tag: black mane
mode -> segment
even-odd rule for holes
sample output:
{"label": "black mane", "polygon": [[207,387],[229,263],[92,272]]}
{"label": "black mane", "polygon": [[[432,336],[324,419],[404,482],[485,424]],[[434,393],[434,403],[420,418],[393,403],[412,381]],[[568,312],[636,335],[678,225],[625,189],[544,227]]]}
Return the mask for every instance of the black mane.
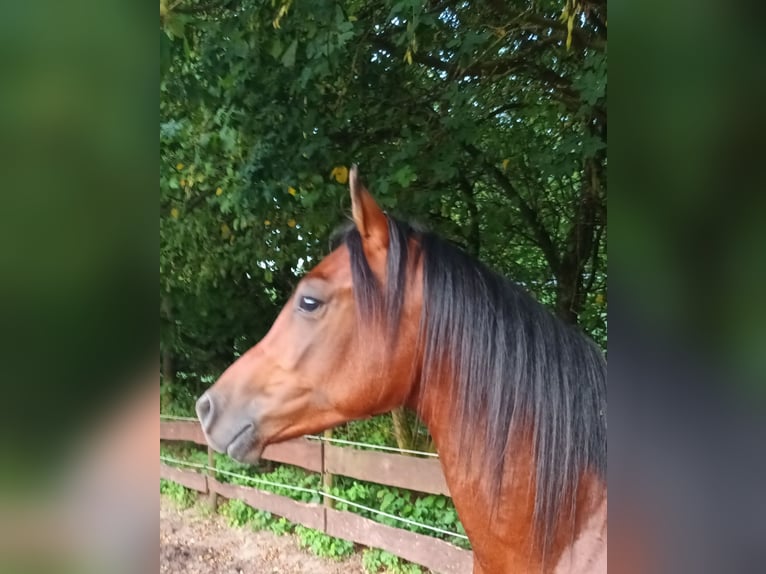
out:
{"label": "black mane", "polygon": [[[477,464],[487,472],[490,486],[498,493],[505,471],[504,464],[511,440],[520,432],[531,429],[536,463],[535,531],[544,551],[548,549],[558,519],[574,519],[575,495],[582,472],[589,469],[606,481],[607,453],[607,411],[606,362],[599,348],[574,327],[565,324],[514,283],[498,275],[456,247],[431,233],[414,230],[408,225],[389,217],[390,244],[388,253],[386,286],[379,285],[367,262],[358,231],[354,227],[345,231],[344,239],[350,253],[355,299],[361,315],[382,317],[393,335],[397,330],[405,288],[410,236],[416,238],[423,261],[423,308],[420,327],[420,341],[423,351],[421,390],[446,369],[455,376],[454,421],[463,428],[464,452],[467,466]],[[486,432],[486,451],[478,454],[469,451],[474,432]]]}

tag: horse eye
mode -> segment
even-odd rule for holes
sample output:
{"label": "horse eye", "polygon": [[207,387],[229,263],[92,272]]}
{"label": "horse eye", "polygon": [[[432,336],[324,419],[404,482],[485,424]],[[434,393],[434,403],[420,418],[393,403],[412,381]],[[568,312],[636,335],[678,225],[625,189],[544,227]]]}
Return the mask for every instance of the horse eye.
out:
{"label": "horse eye", "polygon": [[317,299],[311,297],[301,296],[299,303],[299,308],[304,311],[308,312],[312,312],[316,310],[321,306],[322,302]]}

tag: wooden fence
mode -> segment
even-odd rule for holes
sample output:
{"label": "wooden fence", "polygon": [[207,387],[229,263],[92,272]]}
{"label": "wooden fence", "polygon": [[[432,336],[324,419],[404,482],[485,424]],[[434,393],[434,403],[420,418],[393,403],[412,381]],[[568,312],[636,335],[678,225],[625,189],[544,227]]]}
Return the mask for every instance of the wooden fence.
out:
{"label": "wooden fence", "polygon": [[[190,470],[185,470],[160,463],[160,476],[202,493],[216,494],[229,499],[238,499],[257,509],[264,510],[335,537],[383,550],[442,574],[469,574],[472,570],[472,553],[436,538],[385,525],[350,512],[336,510],[324,505],[299,502],[287,497],[254,488],[220,482],[213,477]],[[356,450],[301,438],[267,447],[261,457],[267,460],[294,465],[318,473],[326,473],[433,494],[449,494],[439,462],[400,455]],[[205,438],[198,423],[190,421],[160,421],[160,439],[170,441],[188,441],[207,446]]]}

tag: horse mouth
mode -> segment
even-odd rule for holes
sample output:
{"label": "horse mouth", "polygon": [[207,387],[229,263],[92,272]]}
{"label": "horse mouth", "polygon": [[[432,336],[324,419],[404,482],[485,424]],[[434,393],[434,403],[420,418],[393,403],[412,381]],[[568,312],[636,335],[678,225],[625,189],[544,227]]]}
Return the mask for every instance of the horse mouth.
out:
{"label": "horse mouth", "polygon": [[256,437],[253,424],[249,423],[237,433],[227,446],[225,452],[232,458],[241,462],[250,462],[252,457],[247,455],[252,455],[254,450],[258,451],[255,457],[256,462],[260,455],[261,449],[254,449],[256,441]]}

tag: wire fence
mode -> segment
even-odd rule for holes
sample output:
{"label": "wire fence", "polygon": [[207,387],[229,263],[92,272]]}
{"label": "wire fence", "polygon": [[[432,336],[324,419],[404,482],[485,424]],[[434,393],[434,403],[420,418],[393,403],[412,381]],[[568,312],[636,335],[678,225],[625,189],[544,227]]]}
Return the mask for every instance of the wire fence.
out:
{"label": "wire fence", "polygon": [[374,450],[388,451],[409,454],[438,458],[438,454],[437,453],[392,447],[359,442],[313,435],[306,435],[306,438],[325,442],[341,444],[366,448]]}
{"label": "wire fence", "polygon": [[[393,452],[416,455],[438,459],[439,455],[437,453],[387,446],[335,438],[313,435],[305,435],[305,437],[312,440],[358,447],[374,450]],[[197,422],[198,418],[192,417],[166,415],[160,414],[160,420],[168,420]]]}
{"label": "wire fence", "polygon": [[195,463],[180,460],[165,456],[160,456],[161,461],[175,465],[199,469],[257,484],[299,492],[308,493],[313,495],[330,499],[364,511],[372,513],[416,527],[460,539],[468,540],[467,536],[406,518],[391,514],[381,510],[357,503],[325,491],[321,490],[280,483],[219,469],[205,464]]}

